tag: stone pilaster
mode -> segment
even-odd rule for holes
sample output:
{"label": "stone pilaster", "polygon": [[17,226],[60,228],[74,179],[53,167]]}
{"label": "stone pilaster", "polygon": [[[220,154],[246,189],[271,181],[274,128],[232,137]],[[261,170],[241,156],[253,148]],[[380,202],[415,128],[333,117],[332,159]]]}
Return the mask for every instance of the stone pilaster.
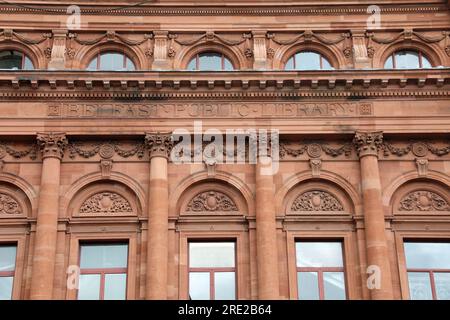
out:
{"label": "stone pilaster", "polygon": [[169,46],[168,35],[168,31],[155,30],[154,33],[154,48],[153,52],[154,58],[152,66],[152,70],[166,70],[170,69],[170,62],[168,58]]}
{"label": "stone pilaster", "polygon": [[388,244],[386,235],[385,220],[382,203],[382,197],[380,177],[378,162],[378,151],[383,141],[383,136],[382,132],[357,132],[353,141],[360,159],[361,181],[363,199],[364,221],[366,240],[366,250],[368,267],[372,270],[378,270],[374,276],[380,276],[380,281],[373,281],[374,284],[379,283],[381,287],[369,287],[372,300],[376,300],[393,299],[393,291],[388,249]]}
{"label": "stone pilaster", "polygon": [[371,68],[371,62],[368,56],[368,51],[365,30],[352,30],[352,43],[353,41],[352,50],[352,54],[353,58],[354,68],[357,69]]}
{"label": "stone pilaster", "polygon": [[66,42],[67,30],[53,30],[53,42],[51,54],[51,59],[48,65],[48,69],[61,70],[65,70],[65,58]]}
{"label": "stone pilaster", "polygon": [[43,158],[37,217],[36,231],[32,271],[30,299],[53,299],[53,288],[54,272],[56,256],[57,232],[59,205],[60,177],[60,170],[61,160],[68,142],[64,133],[38,133],[37,138],[38,142]]}
{"label": "stone pilaster", "polygon": [[146,144],[149,150],[150,160],[150,179],[149,188],[147,245],[146,296],[147,299],[167,299],[168,239],[168,203],[169,199],[168,180],[168,161],[173,145],[171,134],[150,133],[145,136]]}
{"label": "stone pilaster", "polygon": [[260,153],[257,158],[256,171],[256,241],[258,280],[258,298],[266,300],[279,299],[279,280],[278,263],[277,240],[276,214],[275,203],[275,196],[272,159],[270,149],[271,139],[264,140],[259,138],[259,142],[268,146],[267,154],[265,151],[266,146],[260,146]]}
{"label": "stone pilaster", "polygon": [[253,69],[256,70],[263,70],[267,69],[268,62],[267,59],[267,53],[266,38],[267,32],[265,31],[254,31],[252,32],[253,38],[253,44],[254,62]]}

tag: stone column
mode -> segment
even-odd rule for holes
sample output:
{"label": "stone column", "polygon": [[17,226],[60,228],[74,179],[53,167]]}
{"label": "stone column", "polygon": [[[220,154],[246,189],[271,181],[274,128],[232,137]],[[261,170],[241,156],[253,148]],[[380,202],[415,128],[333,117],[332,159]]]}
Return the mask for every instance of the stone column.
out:
{"label": "stone column", "polygon": [[[382,203],[382,196],[380,178],[378,163],[378,152],[383,140],[383,136],[382,132],[357,132],[354,138],[354,143],[360,159],[362,193],[363,197],[364,223],[366,242],[366,250],[368,267],[374,272],[371,277],[380,276],[379,287],[369,288],[371,299],[378,300],[393,299],[393,289],[392,284],[385,224],[385,220]],[[372,286],[378,282],[375,277]]]}
{"label": "stone column", "polygon": [[146,299],[158,300],[167,299],[168,239],[168,198],[169,194],[168,187],[168,160],[173,144],[172,139],[170,134],[147,134],[145,138],[146,144],[149,148],[150,162],[150,177],[149,188],[147,246],[146,293]]}
{"label": "stone column", "polygon": [[257,158],[256,171],[256,237],[257,245],[256,249],[257,253],[258,287],[258,298],[264,300],[274,300],[279,299],[279,281],[278,264],[276,216],[274,183],[271,153],[261,154],[261,151]]}
{"label": "stone column", "polygon": [[60,168],[61,162],[67,142],[65,134],[61,133],[44,133],[36,135],[41,150],[43,159],[41,177],[38,207],[37,220],[31,282],[30,299],[52,299],[57,240],[57,232],[59,205],[60,177]]}

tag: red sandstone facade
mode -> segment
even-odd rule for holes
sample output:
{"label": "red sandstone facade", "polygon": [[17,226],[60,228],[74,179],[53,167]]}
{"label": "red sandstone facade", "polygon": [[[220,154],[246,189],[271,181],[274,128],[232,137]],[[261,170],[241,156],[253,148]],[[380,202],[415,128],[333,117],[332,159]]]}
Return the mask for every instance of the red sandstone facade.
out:
{"label": "red sandstone facade", "polygon": [[[404,246],[407,241],[450,241],[450,3],[445,0],[373,1],[380,7],[381,25],[368,25],[370,1],[229,1],[225,7],[222,1],[161,1],[115,11],[109,9],[128,5],[123,1],[79,1],[81,16],[79,29],[67,29],[66,1],[18,1],[26,6],[0,5],[0,51],[15,50],[27,56],[36,70],[0,70],[0,245],[16,246],[15,267],[2,275],[13,277],[12,299],[77,299],[77,290],[67,288],[68,267],[80,265],[80,248],[83,243],[117,241],[128,244],[126,299],[189,299],[189,243],[193,241],[232,241],[235,245],[235,283],[237,299],[298,299],[296,241],[339,241],[343,247],[346,299],[410,299],[410,292]],[[178,129],[194,130],[194,121],[202,121],[202,129],[279,129],[279,170],[272,175],[261,174],[263,162],[235,164],[210,163],[174,164],[169,156],[175,144],[169,134]],[[103,52],[121,52],[133,62],[136,71],[85,71],[91,61]],[[321,54],[334,69],[301,71],[284,69],[292,55],[307,50]],[[229,60],[235,71],[186,71],[189,62],[205,51],[218,53]],[[424,56],[433,68],[384,69],[386,60],[400,50],[412,50]],[[381,273],[380,283],[375,289],[367,288],[372,265]]]}

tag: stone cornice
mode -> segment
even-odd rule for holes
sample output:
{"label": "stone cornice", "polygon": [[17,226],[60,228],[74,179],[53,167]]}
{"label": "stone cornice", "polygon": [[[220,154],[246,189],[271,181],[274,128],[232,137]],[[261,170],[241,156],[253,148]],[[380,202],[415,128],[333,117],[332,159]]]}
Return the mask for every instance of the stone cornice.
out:
{"label": "stone cornice", "polygon": [[[286,16],[295,15],[330,15],[367,14],[367,3],[363,4],[348,4],[344,5],[337,3],[324,3],[322,6],[318,3],[307,3],[303,5],[296,3],[292,4],[288,3],[284,4],[268,4],[258,3],[238,5],[239,4],[230,4],[226,6],[207,3],[206,6],[195,2],[195,5],[176,5],[152,4],[144,6],[130,6],[109,4],[93,6],[80,4],[82,15],[105,15],[128,16],[164,16],[168,15],[177,16],[188,16],[243,15],[258,16],[271,15],[282,15]],[[0,5],[0,14],[27,13],[54,15],[66,15],[67,5],[54,4],[42,5],[25,3],[19,6],[5,5]],[[448,10],[448,6],[443,3],[439,4],[428,3],[412,4],[405,3],[396,5],[388,4],[379,4],[382,14],[430,13]]]}
{"label": "stone cornice", "polygon": [[424,97],[450,97],[450,68],[399,71],[393,70],[346,70],[299,72],[277,71],[256,72],[250,71],[226,72],[192,72],[180,71],[158,72],[95,72],[73,71],[14,71],[0,72],[0,97],[4,99],[52,98],[77,99],[105,99],[112,98],[131,99],[209,99],[282,98],[308,97],[329,98],[409,97],[413,96]]}

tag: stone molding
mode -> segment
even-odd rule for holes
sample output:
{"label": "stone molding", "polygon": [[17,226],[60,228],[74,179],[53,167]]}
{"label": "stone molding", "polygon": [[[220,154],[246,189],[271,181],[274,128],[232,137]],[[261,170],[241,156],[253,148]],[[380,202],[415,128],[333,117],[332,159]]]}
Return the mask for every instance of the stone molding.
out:
{"label": "stone molding", "polygon": [[44,159],[48,157],[55,157],[59,159],[62,159],[64,155],[64,152],[68,144],[68,141],[66,137],[65,133],[37,133],[37,140]]}

